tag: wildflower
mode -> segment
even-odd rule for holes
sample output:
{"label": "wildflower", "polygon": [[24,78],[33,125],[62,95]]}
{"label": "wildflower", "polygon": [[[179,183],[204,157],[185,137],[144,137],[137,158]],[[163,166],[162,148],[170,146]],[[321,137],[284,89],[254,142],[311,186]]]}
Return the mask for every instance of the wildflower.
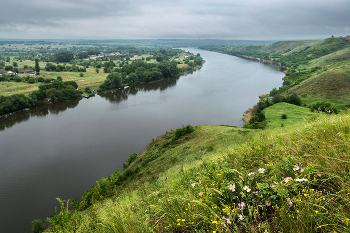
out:
{"label": "wildflower", "polygon": [[217,221],[212,221],[213,224],[217,224]]}
{"label": "wildflower", "polygon": [[262,173],[260,174],[264,173],[265,169],[264,168],[260,168],[258,169],[259,173]]}
{"label": "wildflower", "polygon": [[191,187],[195,187],[195,183],[191,184],[193,186]]}
{"label": "wildflower", "polygon": [[257,192],[259,191],[256,191],[252,193],[256,194],[259,193]]}
{"label": "wildflower", "polygon": [[301,168],[300,172],[304,172],[304,170],[305,169]]}
{"label": "wildflower", "polygon": [[225,219],[227,224],[231,223],[230,222],[230,220],[228,218],[224,217],[222,218]]}
{"label": "wildflower", "polygon": [[235,184],[233,184],[229,186],[229,188],[233,193],[235,190]]}
{"label": "wildflower", "polygon": [[287,200],[289,205],[292,205],[293,204],[291,200],[290,199],[289,197]]}
{"label": "wildflower", "polygon": [[238,216],[240,220],[243,220],[245,218],[241,215]]}
{"label": "wildflower", "polygon": [[240,177],[243,181],[243,179],[239,174],[239,179]]}
{"label": "wildflower", "polygon": [[245,205],[245,203],[243,202],[239,204],[238,203],[238,208],[239,210],[243,210]]}
{"label": "wildflower", "polygon": [[290,182],[288,181],[293,179],[290,177],[286,177],[288,178],[285,178],[284,182],[286,183]]}
{"label": "wildflower", "polygon": [[317,214],[318,212],[316,209],[315,213]]}
{"label": "wildflower", "polygon": [[244,186],[243,189],[248,192],[252,191],[251,190],[248,186]]}
{"label": "wildflower", "polygon": [[201,192],[199,192],[199,196],[202,196],[204,194]]}
{"label": "wildflower", "polygon": [[265,201],[265,205],[267,206],[271,206],[271,203],[268,203],[268,201]]}
{"label": "wildflower", "polygon": [[254,175],[254,172],[252,172],[247,175],[249,176]]}
{"label": "wildflower", "polygon": [[299,170],[299,166],[297,165],[295,165],[293,169],[293,171],[295,171]]}
{"label": "wildflower", "polygon": [[316,174],[320,177],[321,177],[321,174]]}
{"label": "wildflower", "polygon": [[273,181],[274,184],[279,184],[275,181]]}
{"label": "wildflower", "polygon": [[295,179],[295,181],[299,182],[303,182],[308,180],[304,178],[300,179]]}

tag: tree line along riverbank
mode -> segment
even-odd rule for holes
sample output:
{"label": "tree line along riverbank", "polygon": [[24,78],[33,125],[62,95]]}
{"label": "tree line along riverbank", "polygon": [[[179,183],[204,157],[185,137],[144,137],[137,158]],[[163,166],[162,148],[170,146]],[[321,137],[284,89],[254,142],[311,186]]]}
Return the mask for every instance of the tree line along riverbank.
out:
{"label": "tree line along riverbank", "polygon": [[[175,55],[165,49],[163,54],[155,57],[153,63],[151,59],[141,59],[130,62],[128,61],[117,64],[112,60],[96,64],[96,73],[94,74],[99,76],[99,80],[93,85],[84,79],[88,80],[89,75],[81,72],[79,76],[85,84],[85,88],[78,86],[82,81],[73,81],[71,75],[63,75],[56,78],[50,78],[39,76],[33,82],[35,86],[31,87],[32,91],[26,94],[22,93],[15,88],[15,94],[9,95],[0,95],[0,115],[13,112],[24,109],[50,103],[78,98],[85,92],[85,95],[90,95],[94,87],[99,92],[138,84],[151,82],[163,79],[170,78],[199,69],[205,61],[198,55],[193,55],[180,50],[176,50]],[[22,88],[23,85],[31,86],[33,77],[20,78],[19,76],[11,74],[12,75],[2,75],[0,81],[3,81],[2,86],[7,85],[8,88],[3,90],[13,90],[12,85],[18,85]],[[47,63],[46,67],[48,71],[55,70],[53,64]],[[168,61],[169,56],[179,57],[179,60]],[[104,77],[99,74],[99,70],[103,65]],[[54,73],[61,75],[61,73]]]}

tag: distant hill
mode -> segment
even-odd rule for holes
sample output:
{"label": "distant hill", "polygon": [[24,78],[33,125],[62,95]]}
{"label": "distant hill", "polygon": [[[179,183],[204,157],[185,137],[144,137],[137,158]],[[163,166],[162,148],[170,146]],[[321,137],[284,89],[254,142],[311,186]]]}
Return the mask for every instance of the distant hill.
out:
{"label": "distant hill", "polygon": [[[283,85],[279,90],[280,95],[295,92],[305,98],[316,98],[335,101],[343,101],[350,100],[350,94],[349,90],[350,86],[350,36],[345,37],[333,37],[322,40],[300,41],[282,41],[271,44],[259,45],[223,46],[203,46],[200,48],[232,55],[254,59],[255,58],[267,62],[272,62],[289,68],[284,79]],[[307,103],[311,99],[306,99]]]}

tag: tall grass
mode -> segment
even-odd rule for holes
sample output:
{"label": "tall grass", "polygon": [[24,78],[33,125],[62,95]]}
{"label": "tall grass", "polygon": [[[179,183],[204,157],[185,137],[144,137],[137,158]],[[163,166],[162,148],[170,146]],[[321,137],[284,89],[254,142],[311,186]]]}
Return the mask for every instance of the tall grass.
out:
{"label": "tall grass", "polygon": [[[350,172],[350,116],[348,112],[337,115],[320,115],[316,119],[289,127],[271,129],[267,130],[246,131],[229,127],[209,126],[196,127],[192,136],[162,152],[169,156],[177,153],[179,159],[170,166],[166,166],[167,160],[163,161],[166,168],[162,171],[154,165],[161,166],[161,160],[140,169],[156,169],[158,173],[153,179],[146,179],[146,173],[136,179],[127,180],[122,189],[117,190],[113,197],[94,204],[83,212],[77,212],[78,217],[66,219],[60,228],[48,229],[47,232],[350,232]],[[160,149],[161,144],[155,143],[171,140],[174,130],[152,142],[144,153]],[[227,137],[232,133],[231,140],[223,140],[223,134]],[[209,145],[216,145],[210,150],[204,149]]]}

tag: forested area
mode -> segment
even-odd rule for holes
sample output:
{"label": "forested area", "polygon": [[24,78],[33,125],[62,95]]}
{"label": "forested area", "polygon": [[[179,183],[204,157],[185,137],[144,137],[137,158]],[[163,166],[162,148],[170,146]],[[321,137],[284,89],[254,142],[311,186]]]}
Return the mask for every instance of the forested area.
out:
{"label": "forested area", "polygon": [[67,100],[80,97],[83,92],[76,90],[78,86],[75,81],[61,81],[58,77],[58,79],[48,84],[44,84],[39,86],[39,90],[34,91],[27,96],[23,94],[16,94],[9,96],[4,96],[0,95],[0,115],[13,112],[27,108],[34,107],[41,105],[46,103],[45,99],[49,98],[54,102],[58,101]]}

